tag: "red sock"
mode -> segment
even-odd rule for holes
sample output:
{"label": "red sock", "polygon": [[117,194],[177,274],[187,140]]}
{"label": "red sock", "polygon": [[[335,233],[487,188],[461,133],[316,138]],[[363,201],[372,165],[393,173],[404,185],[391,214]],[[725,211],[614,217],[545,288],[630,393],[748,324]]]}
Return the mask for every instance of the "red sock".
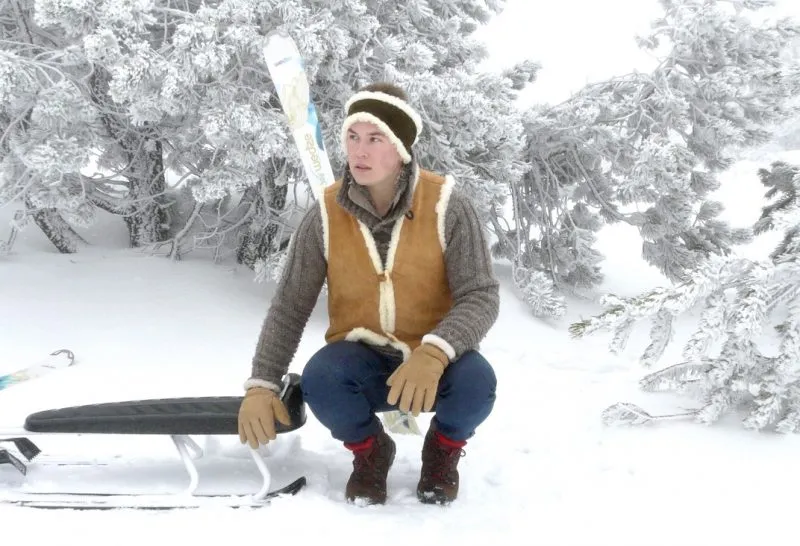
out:
{"label": "red sock", "polygon": [[443,445],[452,448],[460,448],[466,445],[467,442],[463,440],[454,440],[449,438],[445,436],[440,432],[436,430],[435,434],[437,441]]}
{"label": "red sock", "polygon": [[344,445],[347,449],[354,451],[361,451],[367,449],[372,446],[373,441],[374,443],[374,438],[375,437],[371,436],[360,442],[356,442],[350,443],[345,442]]}

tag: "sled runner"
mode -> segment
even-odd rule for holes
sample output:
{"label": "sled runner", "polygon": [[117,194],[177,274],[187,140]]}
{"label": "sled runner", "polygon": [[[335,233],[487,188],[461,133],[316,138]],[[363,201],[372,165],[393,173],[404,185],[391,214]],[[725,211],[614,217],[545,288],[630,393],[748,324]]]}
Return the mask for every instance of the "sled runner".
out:
{"label": "sled runner", "polygon": [[[39,507],[62,508],[176,508],[206,505],[242,506],[258,506],[279,494],[294,494],[306,484],[306,477],[301,477],[284,487],[270,492],[271,475],[264,461],[257,451],[248,448],[264,482],[258,492],[250,496],[196,494],[200,479],[192,454],[198,456],[202,454],[201,448],[191,439],[190,435],[238,435],[238,414],[242,396],[222,397],[192,397],[126,401],[86,405],[41,411],[28,416],[21,430],[0,430],[0,444],[9,443],[30,463],[41,451],[28,436],[55,434],[170,435],[189,477],[189,485],[183,494],[171,494],[67,493],[29,492],[7,495],[0,491],[0,502]],[[281,396],[292,422],[288,426],[276,421],[276,432],[280,434],[299,429],[306,421],[305,406],[299,384],[301,378],[296,374],[287,374]],[[27,463],[6,449],[0,448],[0,464],[13,464],[23,475],[27,473]]]}

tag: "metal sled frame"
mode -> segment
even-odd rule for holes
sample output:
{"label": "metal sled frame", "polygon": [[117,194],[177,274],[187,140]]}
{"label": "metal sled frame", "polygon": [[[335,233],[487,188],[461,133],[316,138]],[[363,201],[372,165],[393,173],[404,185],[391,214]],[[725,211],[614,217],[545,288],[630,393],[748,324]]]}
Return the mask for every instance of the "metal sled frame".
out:
{"label": "metal sled frame", "polygon": [[[149,494],[26,492],[16,499],[0,497],[0,501],[31,506],[58,507],[73,506],[83,508],[113,508],[121,506],[112,500],[126,499],[131,507],[152,508],[169,508],[186,506],[162,501],[166,497],[187,500],[223,496],[222,504],[241,506],[257,506],[280,494],[294,494],[306,484],[305,476],[275,491],[270,491],[272,479],[269,469],[257,450],[247,447],[261,477],[261,486],[256,493],[249,495],[197,494],[201,478],[194,460],[203,456],[203,449],[191,438],[190,434],[230,434],[239,433],[235,414],[242,397],[208,397],[147,400],[88,405],[41,412],[28,416],[24,429],[0,430],[0,464],[11,464],[25,476],[28,468],[24,462],[7,450],[1,447],[3,443],[12,443],[27,461],[32,461],[41,451],[28,437],[74,433],[81,434],[122,434],[169,435],[189,477],[189,484],[182,492]],[[298,429],[305,423],[306,415],[299,387],[299,376],[290,373],[285,379],[281,397],[287,406],[292,422],[288,427],[276,422],[276,433]]]}
{"label": "metal sled frame", "polygon": [[[57,493],[25,492],[25,498],[38,497],[50,497],[51,502],[57,497],[105,498],[114,497],[130,497],[143,501],[148,498],[167,497],[183,498],[190,497],[217,497],[236,498],[236,504],[245,506],[261,504],[280,494],[294,494],[306,484],[305,476],[276,491],[271,491],[271,473],[257,450],[247,447],[252,459],[259,471],[262,481],[260,489],[255,494],[245,495],[197,495],[196,492],[200,484],[200,475],[194,460],[203,456],[203,451],[189,435],[170,435],[189,478],[189,485],[182,491],[171,493],[143,494],[109,493]],[[40,453],[38,447],[26,437],[5,438],[6,434],[0,431],[0,443],[6,442],[14,444],[27,460],[30,461],[37,455],[27,456],[34,449],[36,454]],[[27,472],[27,465],[7,450],[0,448],[0,464],[10,464],[19,470],[24,476]],[[33,433],[34,437],[43,433]]]}

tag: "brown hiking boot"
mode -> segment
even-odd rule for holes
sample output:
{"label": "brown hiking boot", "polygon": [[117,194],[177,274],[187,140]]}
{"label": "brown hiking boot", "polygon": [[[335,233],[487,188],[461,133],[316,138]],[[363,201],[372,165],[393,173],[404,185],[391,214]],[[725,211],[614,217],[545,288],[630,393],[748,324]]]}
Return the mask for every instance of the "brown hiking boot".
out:
{"label": "brown hiking boot", "polygon": [[377,435],[357,444],[345,443],[345,447],[353,451],[354,456],[353,465],[354,469],[347,483],[345,494],[347,500],[351,502],[362,502],[368,504],[384,504],[387,497],[387,476],[395,456],[395,443],[382,428]]}
{"label": "brown hiking boot", "polygon": [[459,474],[457,470],[457,466],[460,459],[465,453],[462,448],[467,443],[463,441],[455,441],[445,437],[438,432],[432,424],[425,437],[422,452],[422,466],[420,479],[417,488],[417,496],[420,502],[428,504],[448,504],[457,498],[459,485]]}

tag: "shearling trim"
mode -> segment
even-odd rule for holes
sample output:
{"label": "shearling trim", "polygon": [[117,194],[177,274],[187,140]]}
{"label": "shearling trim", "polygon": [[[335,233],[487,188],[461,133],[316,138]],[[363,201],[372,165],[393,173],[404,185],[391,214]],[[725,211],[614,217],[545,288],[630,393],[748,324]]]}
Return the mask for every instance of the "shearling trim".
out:
{"label": "shearling trim", "polygon": [[319,201],[320,205],[321,222],[322,226],[323,236],[324,256],[326,261],[329,261],[330,244],[329,243],[329,233],[330,229],[329,224],[329,217],[326,202],[326,198],[324,192],[323,192]]}
{"label": "shearling trim", "polygon": [[354,123],[361,122],[371,123],[377,126],[386,136],[395,147],[405,164],[411,162],[411,155],[402,142],[385,122],[374,115],[367,112],[358,112],[346,118],[342,126],[341,135],[341,145],[344,152],[347,153],[347,133],[349,129]]}
{"label": "shearling trim", "polygon": [[435,346],[443,351],[448,357],[451,361],[455,359],[456,355],[455,351],[451,344],[439,336],[434,334],[427,334],[422,337],[421,342],[424,343],[428,343]]}
{"label": "shearling trim", "polygon": [[[378,311],[381,328],[386,332],[394,332],[396,311],[394,297],[393,285],[390,278],[391,270],[390,266],[384,270],[381,265],[381,259],[374,239],[371,233],[365,224],[359,220],[358,224],[367,248],[370,259],[377,275],[384,274],[385,280],[379,282],[379,306]],[[397,238],[393,235],[389,251],[391,257],[393,250],[397,245]],[[394,233],[399,232],[398,226],[402,225],[402,221],[398,220],[395,227]]]}
{"label": "shearling trim", "polygon": [[244,382],[243,387],[245,391],[251,388],[257,387],[261,387],[269,389],[279,394],[282,390],[282,386],[276,384],[272,382],[257,378],[250,378]]}
{"label": "shearling trim", "polygon": [[387,265],[385,271],[386,280],[381,282],[381,320],[384,331],[388,333],[393,333],[396,325],[396,306],[395,295],[391,275],[392,273],[397,249],[399,245],[400,234],[406,217],[402,217],[396,221],[392,231],[389,247],[387,253]]}
{"label": "shearling trim", "polygon": [[393,285],[392,281],[387,271],[386,280],[379,282],[380,292],[380,296],[379,309],[381,326],[384,331],[388,333],[394,332],[395,326],[396,311]]}
{"label": "shearling trim", "polygon": [[414,193],[418,184],[420,171],[419,165],[416,161],[412,166],[412,172],[409,178],[409,184],[410,186],[409,191],[411,198],[410,200],[411,204],[410,206],[413,206],[414,200]]}
{"label": "shearling trim", "polygon": [[[393,228],[387,253],[387,262],[386,269],[388,274],[393,271],[396,254],[399,244],[400,236],[402,228],[406,220],[406,216],[401,216],[396,222]],[[412,167],[412,173],[409,182],[410,186],[409,190],[411,197],[411,205],[413,208],[414,199],[414,195],[419,179],[419,166],[415,162]]]}
{"label": "shearling trim", "polygon": [[347,341],[364,341],[372,345],[379,346],[384,346],[390,343],[389,339],[363,327],[357,327],[346,334],[345,339]]}
{"label": "shearling trim", "polygon": [[376,274],[380,274],[383,271],[381,263],[381,259],[374,239],[369,229],[361,220],[357,220],[361,233],[367,247],[369,256],[375,270]]}
{"label": "shearling trim", "polygon": [[370,99],[385,102],[399,109],[409,116],[414,123],[417,129],[417,137],[414,142],[415,144],[420,133],[423,125],[421,117],[416,110],[412,108],[410,104],[398,97],[386,93],[370,91],[363,91],[355,94],[345,103],[344,111],[347,112],[352,104],[360,100]]}
{"label": "shearling trim", "polygon": [[451,194],[455,185],[455,180],[452,175],[445,175],[445,182],[440,191],[440,195],[435,208],[437,216],[437,230],[441,247],[443,252],[446,250],[445,226],[446,214]]}
{"label": "shearling trim", "polygon": [[396,339],[391,339],[376,333],[364,327],[356,327],[345,335],[345,340],[350,341],[362,341],[368,344],[378,346],[384,346],[388,345],[400,351],[403,355],[403,359],[407,360],[411,353],[410,347],[406,344]]}
{"label": "shearling trim", "polygon": [[395,223],[393,228],[387,253],[387,263],[386,270],[388,274],[393,270],[396,253],[399,245],[400,234],[405,220],[405,216],[401,216]]}

